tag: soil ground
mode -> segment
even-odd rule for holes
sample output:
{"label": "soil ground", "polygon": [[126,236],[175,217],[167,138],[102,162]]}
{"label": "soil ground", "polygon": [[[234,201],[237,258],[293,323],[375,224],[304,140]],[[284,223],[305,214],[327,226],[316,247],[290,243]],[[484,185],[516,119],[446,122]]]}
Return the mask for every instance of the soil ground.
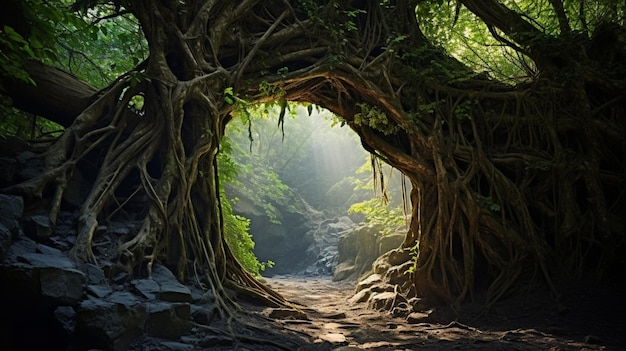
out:
{"label": "soil ground", "polygon": [[[291,301],[301,306],[308,319],[295,316],[272,317],[276,324],[272,338],[276,342],[297,350],[492,350],[626,350],[626,324],[623,319],[626,308],[626,295],[623,285],[601,286],[580,282],[559,285],[562,296],[557,302],[541,289],[526,291],[510,297],[495,305],[488,311],[470,304],[457,313],[446,307],[436,308],[428,316],[408,323],[406,317],[394,317],[388,312],[377,311],[367,308],[367,303],[351,304],[348,300],[354,293],[354,282],[334,282],[329,278],[307,278],[295,276],[279,276],[266,279],[266,283]],[[269,315],[271,309],[260,309],[261,315]],[[293,345],[295,336],[305,344]]]}

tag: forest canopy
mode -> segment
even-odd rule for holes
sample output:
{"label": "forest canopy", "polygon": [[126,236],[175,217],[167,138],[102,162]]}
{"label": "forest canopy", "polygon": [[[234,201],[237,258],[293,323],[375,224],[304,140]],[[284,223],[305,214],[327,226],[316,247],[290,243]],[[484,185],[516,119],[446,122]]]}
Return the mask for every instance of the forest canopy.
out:
{"label": "forest canopy", "polygon": [[394,280],[402,293],[457,304],[480,296],[489,304],[514,291],[523,282],[542,280],[549,285],[558,274],[581,275],[588,271],[605,280],[623,274],[626,264],[620,252],[624,247],[624,131],[626,60],[625,4],[609,0],[475,1],[354,1],[272,0],[152,2],[142,0],[49,2],[32,0],[8,2],[1,18],[0,84],[5,106],[12,106],[39,117],[12,116],[3,129],[32,138],[48,132],[34,133],[43,118],[65,127],[62,133],[54,135],[43,155],[46,166],[42,174],[2,189],[29,199],[51,196],[50,221],[55,224],[72,171],[95,166],[90,191],[79,208],[78,233],[72,254],[77,262],[97,262],[91,246],[102,216],[125,204],[117,190],[134,179],[130,193],[145,200],[146,211],[138,235],[119,245],[116,259],[128,267],[142,267],[158,261],[167,265],[182,279],[202,270],[205,282],[218,292],[229,286],[280,304],[282,299],[245,272],[225,243],[224,205],[220,200],[220,179],[217,161],[227,124],[254,103],[276,103],[281,127],[288,102],[315,104],[333,112],[358,135],[365,150],[401,171],[411,181],[411,221],[402,247],[386,259],[389,267],[409,262],[413,268]]}

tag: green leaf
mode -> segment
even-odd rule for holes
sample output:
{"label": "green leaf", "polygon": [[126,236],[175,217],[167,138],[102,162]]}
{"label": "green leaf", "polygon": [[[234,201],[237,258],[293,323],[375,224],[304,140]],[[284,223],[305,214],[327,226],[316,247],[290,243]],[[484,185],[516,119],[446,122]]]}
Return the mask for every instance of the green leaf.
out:
{"label": "green leaf", "polygon": [[12,27],[5,25],[3,29],[9,39],[13,40],[12,41],[27,45],[28,43],[20,34],[15,31]]}

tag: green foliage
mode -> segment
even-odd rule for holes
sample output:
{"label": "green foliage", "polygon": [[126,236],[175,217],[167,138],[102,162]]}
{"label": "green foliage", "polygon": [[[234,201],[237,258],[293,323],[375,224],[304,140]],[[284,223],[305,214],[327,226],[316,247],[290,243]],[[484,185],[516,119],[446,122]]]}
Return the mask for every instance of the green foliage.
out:
{"label": "green foliage", "polygon": [[146,41],[136,19],[128,14],[120,14],[121,9],[105,3],[97,5],[76,14],[77,20],[59,24],[57,28],[58,47],[60,67],[74,74],[78,77],[98,87],[103,87],[109,84],[120,75],[133,70],[147,57],[148,50]]}
{"label": "green foliage", "polygon": [[23,68],[23,63],[31,59],[40,60],[46,62],[56,61],[58,56],[55,45],[58,24],[76,20],[74,16],[57,3],[40,0],[28,0],[20,1],[8,0],[3,11],[13,11],[13,17],[8,19],[11,24],[4,24],[0,30],[0,75],[12,77],[34,84]]}
{"label": "green foliage", "polygon": [[365,103],[358,103],[356,105],[361,111],[354,114],[354,120],[355,124],[360,125],[366,125],[385,134],[386,135],[390,135],[399,132],[399,126],[390,121],[384,112],[376,107],[371,106]]}
{"label": "green foliage", "polygon": [[412,274],[416,272],[417,268],[417,264],[419,256],[419,242],[416,243],[416,244],[409,249],[409,253],[413,262],[413,265],[408,268],[404,273],[405,274]]}
{"label": "green foliage", "polygon": [[[241,117],[227,126],[227,132],[224,138],[229,145],[232,155],[231,162],[237,169],[238,180],[237,189],[240,194],[251,201],[257,206],[262,209],[272,223],[280,224],[281,216],[277,206],[289,204],[296,194],[291,189],[283,183],[275,169],[279,164],[271,162],[271,155],[274,155],[271,148],[266,148],[266,143],[274,143],[273,137],[277,139],[278,130],[275,124],[269,124],[257,123],[261,115],[258,107],[252,107],[243,115],[237,114]],[[273,132],[268,135],[264,133],[253,132],[252,126],[262,126],[266,129],[272,128]],[[250,147],[246,148],[247,143]]]}
{"label": "green foliage", "polygon": [[[534,65],[529,58],[519,51],[495,37],[494,32],[508,40],[512,40],[496,30],[491,31],[482,20],[456,1],[427,0],[419,2],[416,11],[421,30],[432,43],[443,48],[449,53],[478,72],[485,72],[495,78],[514,83],[536,73]],[[598,25],[610,21],[624,25],[626,21],[626,5],[610,0],[599,0],[595,1],[560,1],[566,14],[568,25],[573,32],[589,36]],[[521,15],[548,38],[554,38],[568,33],[561,33],[561,29],[551,0],[506,0],[501,3]]]}
{"label": "green foliage", "polygon": [[23,139],[35,139],[45,137],[57,137],[62,133],[63,127],[55,123],[36,116],[32,114],[27,114],[10,107],[4,106],[3,103],[0,107],[0,136],[17,136]]}
{"label": "green foliage", "polygon": [[5,24],[0,30],[0,75],[14,77],[27,82],[34,83],[23,68],[23,62],[33,59],[57,66],[98,87],[106,86],[122,74],[131,70],[147,56],[147,46],[137,21],[128,14],[118,15],[117,8],[109,4],[99,4],[81,13],[71,11],[71,1],[65,0],[52,2],[40,0],[29,0],[19,1],[9,0],[9,5],[21,24],[14,24],[15,28]]}
{"label": "green foliage", "polygon": [[[374,188],[374,195],[366,200],[352,204],[348,210],[349,214],[361,213],[365,216],[364,221],[368,223],[381,225],[383,228],[378,234],[385,235],[392,233],[394,229],[401,225],[405,224],[405,220],[406,216],[403,202],[396,199],[392,196],[388,196],[388,191],[400,198],[402,196],[401,181],[392,182],[392,174],[393,169],[389,166],[379,165],[380,169],[376,171],[371,168],[372,164],[366,161],[355,173],[362,174],[374,172],[374,177],[371,177],[367,180],[351,177],[351,182],[353,186],[353,191],[356,192],[367,190],[371,192]],[[382,190],[380,195],[376,197],[377,185],[374,179],[386,170],[390,171],[385,184],[381,184]],[[376,172],[380,172],[377,176]]]}
{"label": "green foliage", "polygon": [[[12,11],[15,18],[9,19],[10,24],[3,24],[0,29],[0,76],[12,77],[35,85],[22,65],[29,60],[37,60],[60,68],[98,87],[106,86],[124,73],[130,71],[147,56],[147,46],[137,22],[129,15],[117,16],[115,7],[107,4],[97,5],[81,13],[72,11],[72,1],[66,0],[59,1],[27,0],[21,1],[7,0],[6,9]],[[0,135],[15,135],[29,139],[50,136],[58,136],[62,130],[61,126],[44,119],[22,113],[6,107],[10,102],[0,105]],[[133,108],[140,110],[143,104],[142,97],[136,95],[131,102]],[[130,75],[131,83],[145,79],[140,71]],[[10,87],[0,87],[1,91]]]}
{"label": "green foliage", "polygon": [[357,15],[366,13],[366,10],[356,9],[344,9],[339,1],[334,1],[324,4],[314,0],[298,0],[295,4],[295,8],[299,13],[303,13],[306,17],[312,19],[318,25],[326,30],[330,35],[331,42],[336,44],[337,49],[345,46],[348,42],[347,36],[357,30],[356,19]]}
{"label": "green foliage", "polygon": [[475,194],[477,197],[479,205],[480,203],[481,208],[486,208],[490,210],[492,212],[500,212],[501,210],[501,206],[495,202],[493,198],[490,196],[485,197],[477,193]]}
{"label": "green foliage", "polygon": [[387,204],[380,198],[374,198],[354,204],[349,208],[348,213],[352,214],[355,213],[360,213],[365,215],[365,223],[380,224],[384,228],[377,234],[382,235],[386,235],[392,233],[394,229],[401,225],[405,224],[405,217],[401,207],[392,207]]}
{"label": "green foliage", "polygon": [[470,11],[454,2],[424,1],[417,6],[416,13],[418,17],[421,29],[434,45],[444,48],[450,54],[471,67],[477,72],[486,72],[496,78],[508,80],[514,77],[525,77],[533,72],[529,59],[508,46],[503,45],[493,37],[486,25]]}
{"label": "green foliage", "polygon": [[220,196],[224,221],[224,233],[225,239],[234,256],[243,267],[252,274],[258,276],[265,268],[273,266],[273,262],[269,260],[266,262],[260,262],[255,255],[253,251],[255,244],[249,230],[250,223],[249,219],[233,213],[232,204],[239,200],[235,198],[229,200],[224,189],[224,183],[234,185],[239,185],[236,179],[238,172],[238,166],[231,157],[232,147],[228,139],[225,137],[221,144],[220,151],[218,155],[218,166],[221,183]]}

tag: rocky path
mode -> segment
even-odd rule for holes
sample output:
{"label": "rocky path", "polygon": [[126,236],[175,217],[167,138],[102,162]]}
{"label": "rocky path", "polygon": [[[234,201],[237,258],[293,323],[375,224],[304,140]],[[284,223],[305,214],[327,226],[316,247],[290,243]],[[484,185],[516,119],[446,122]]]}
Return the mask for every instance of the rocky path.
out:
{"label": "rocky path", "polygon": [[[354,291],[354,282],[334,282],[327,278],[310,278],[281,276],[267,279],[267,283],[290,300],[302,306],[309,319],[289,317],[275,318],[281,327],[309,339],[310,343],[297,350],[335,350],[339,351],[360,350],[562,350],[619,350],[623,348],[620,326],[611,321],[610,315],[600,319],[606,326],[588,325],[566,324],[581,317],[574,313],[556,318],[552,321],[546,319],[552,314],[519,314],[523,320],[513,318],[516,312],[505,309],[495,309],[489,318],[477,319],[472,323],[453,322],[449,323],[438,323],[426,315],[421,318],[395,317],[388,313],[371,310],[364,304],[354,304],[349,301]],[[518,308],[515,303],[510,303],[511,308]]]}

